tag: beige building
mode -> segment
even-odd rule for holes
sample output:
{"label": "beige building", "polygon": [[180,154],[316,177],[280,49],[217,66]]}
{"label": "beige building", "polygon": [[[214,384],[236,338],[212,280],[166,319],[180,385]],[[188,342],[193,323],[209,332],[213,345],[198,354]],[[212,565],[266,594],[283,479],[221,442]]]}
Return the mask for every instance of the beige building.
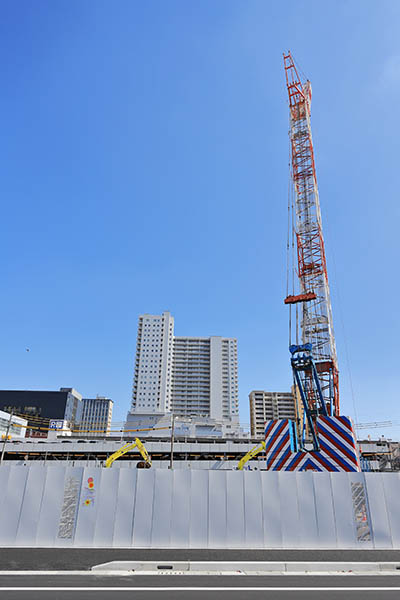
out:
{"label": "beige building", "polygon": [[[264,438],[265,423],[266,421],[278,419],[290,419],[296,422],[298,418],[302,419],[301,403],[296,402],[292,387],[292,392],[271,392],[262,390],[250,392],[249,396],[250,406],[250,420],[251,436],[255,438]],[[300,412],[298,408],[300,405]]]}

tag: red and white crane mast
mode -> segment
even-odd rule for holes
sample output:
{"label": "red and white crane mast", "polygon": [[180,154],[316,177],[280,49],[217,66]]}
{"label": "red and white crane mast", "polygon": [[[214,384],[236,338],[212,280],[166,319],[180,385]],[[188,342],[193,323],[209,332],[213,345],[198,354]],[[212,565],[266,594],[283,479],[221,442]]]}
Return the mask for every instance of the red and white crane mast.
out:
{"label": "red and white crane mast", "polygon": [[303,344],[311,343],[313,356],[321,384],[322,391],[329,414],[339,415],[339,386],[337,360],[328,277],[327,272],[321,217],[310,120],[311,100],[311,85],[309,81],[302,82],[290,52],[283,57],[289,101],[290,121],[291,166],[294,189],[294,231],[297,248],[297,276],[299,288],[297,294],[289,295],[285,300],[286,305],[300,303],[302,307],[300,324]]}

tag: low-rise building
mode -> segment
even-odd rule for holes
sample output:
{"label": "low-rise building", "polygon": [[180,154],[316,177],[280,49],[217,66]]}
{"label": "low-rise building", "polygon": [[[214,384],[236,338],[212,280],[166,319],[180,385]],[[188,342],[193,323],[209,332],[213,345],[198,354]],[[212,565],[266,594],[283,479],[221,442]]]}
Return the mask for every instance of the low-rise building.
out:
{"label": "low-rise building", "polygon": [[0,410],[0,439],[20,439],[25,437],[28,421],[22,418],[4,411]]}
{"label": "low-rise building", "polygon": [[79,435],[98,436],[103,436],[109,434],[111,425],[113,406],[113,401],[108,398],[100,396],[95,397],[97,398],[89,399],[84,398],[81,403],[78,416],[79,430]]}
{"label": "low-rise building", "polygon": [[400,446],[399,442],[395,442],[382,436],[380,439],[372,440],[373,439],[358,440],[358,445],[362,468],[363,471],[400,471]]}
{"label": "low-rise building", "polygon": [[60,391],[22,390],[0,390],[0,409],[9,413],[12,412],[16,415],[28,420],[28,425],[26,437],[37,437],[46,438],[48,433],[50,419],[59,419],[68,421],[73,428],[76,424],[82,395],[73,388],[60,388]]}

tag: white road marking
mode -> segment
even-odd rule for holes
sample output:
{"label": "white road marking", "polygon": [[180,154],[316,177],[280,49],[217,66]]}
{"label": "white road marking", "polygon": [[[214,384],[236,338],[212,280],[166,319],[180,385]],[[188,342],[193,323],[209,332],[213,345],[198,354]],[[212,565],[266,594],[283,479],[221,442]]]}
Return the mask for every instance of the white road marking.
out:
{"label": "white road marking", "polygon": [[155,592],[174,591],[178,592],[199,591],[205,592],[218,591],[227,591],[231,592],[240,591],[291,591],[295,592],[302,591],[312,592],[331,591],[344,591],[348,592],[355,591],[372,591],[376,592],[385,591],[400,591],[400,587],[127,587],[74,587],[0,587],[0,591],[25,591],[29,592],[34,591],[86,591],[97,592],[104,591],[123,592],[144,591]]}

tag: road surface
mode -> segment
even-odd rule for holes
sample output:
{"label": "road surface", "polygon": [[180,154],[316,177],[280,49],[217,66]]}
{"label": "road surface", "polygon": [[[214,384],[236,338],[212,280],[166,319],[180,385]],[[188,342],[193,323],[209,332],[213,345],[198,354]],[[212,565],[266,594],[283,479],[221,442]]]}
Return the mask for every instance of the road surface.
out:
{"label": "road surface", "polygon": [[0,548],[0,571],[15,570],[88,570],[95,565],[113,561],[180,561],[184,560],[201,561],[321,561],[375,562],[386,562],[399,561],[400,567],[400,550],[279,550],[225,549],[145,549],[129,548],[123,549],[91,548]]}
{"label": "road surface", "polygon": [[78,575],[72,574],[30,575],[0,575],[0,600],[129,600],[202,600],[321,600],[398,600],[400,596],[400,575],[316,575],[280,575],[276,576],[226,575],[213,576],[203,575],[97,575],[87,574]]}

